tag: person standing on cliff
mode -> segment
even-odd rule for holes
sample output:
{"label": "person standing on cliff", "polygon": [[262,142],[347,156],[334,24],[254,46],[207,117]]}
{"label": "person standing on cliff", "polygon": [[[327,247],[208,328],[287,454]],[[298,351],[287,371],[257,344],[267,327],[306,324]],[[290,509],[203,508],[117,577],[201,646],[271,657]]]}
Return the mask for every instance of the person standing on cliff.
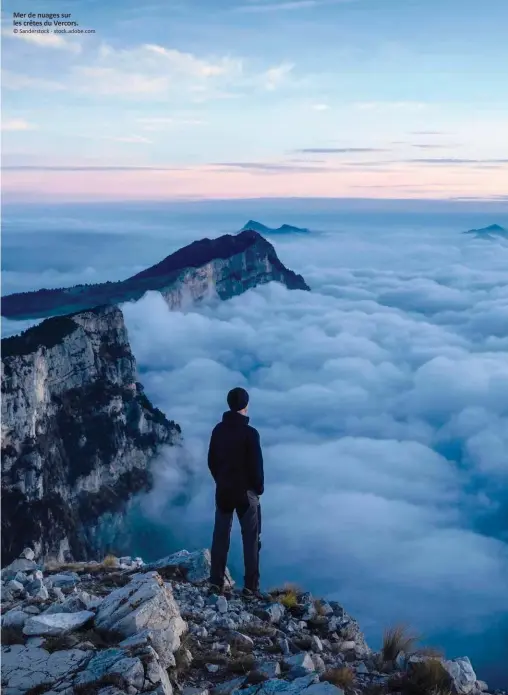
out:
{"label": "person standing on cliff", "polygon": [[208,466],[216,485],[215,503],[216,507],[211,556],[210,590],[220,593],[224,590],[225,576],[233,517],[236,512],[241,528],[245,569],[244,584],[244,596],[256,595],[259,591],[259,554],[261,546],[261,516],[260,497],[264,491],[264,471],[259,432],[249,424],[248,410],[249,396],[245,389],[238,387],[231,390],[227,396],[229,410],[223,414],[222,420],[213,429],[210,441],[208,455]]}

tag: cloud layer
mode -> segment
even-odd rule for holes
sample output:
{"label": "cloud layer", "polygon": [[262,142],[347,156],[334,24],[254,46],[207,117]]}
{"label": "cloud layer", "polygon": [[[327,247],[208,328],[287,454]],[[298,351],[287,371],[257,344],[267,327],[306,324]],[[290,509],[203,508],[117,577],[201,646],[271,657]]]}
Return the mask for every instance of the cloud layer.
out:
{"label": "cloud layer", "polygon": [[[243,201],[148,207],[144,205],[6,209],[3,240],[4,292],[128,276],[195,238],[236,231],[251,216],[274,226],[287,222],[321,232],[304,239],[277,239],[280,259],[305,277],[314,290],[310,293],[290,292],[276,285],[259,288],[227,302],[186,313],[170,313],[157,294],[124,308],[130,336],[148,395],[172,418],[182,424],[186,442],[183,462],[195,472],[191,490],[184,489],[173,449],[156,466],[156,493],[141,501],[131,520],[138,552],[148,559],[176,548],[209,545],[213,512],[213,490],[205,462],[209,431],[221,415],[227,390],[238,383],[250,389],[252,421],[261,433],[266,462],[267,490],[264,500],[263,580],[267,586],[290,580],[337,599],[360,620],[374,646],[385,625],[406,619],[425,635],[427,642],[444,645],[450,655],[469,654],[482,677],[499,687],[506,683],[508,541],[507,523],[508,307],[507,242],[482,242],[459,232],[493,222],[508,226],[505,213],[478,203],[416,204],[295,200],[251,203]],[[237,533],[230,563],[241,580],[241,551]],[[19,330],[19,325],[3,321],[4,332]]]}
{"label": "cloud layer", "polygon": [[[265,453],[267,482],[263,566],[265,583],[272,584],[291,579],[341,600],[362,622],[372,638],[387,624],[402,619],[413,623],[431,641],[439,641],[455,653],[465,649],[491,676],[497,672],[483,652],[484,637],[508,628],[507,446],[508,417],[508,294],[505,269],[507,248],[430,232],[415,239],[405,231],[386,231],[377,238],[368,233],[335,235],[304,242],[290,241],[279,249],[283,259],[310,281],[313,293],[290,292],[277,285],[264,286],[225,303],[188,313],[171,313],[156,293],[123,308],[147,392],[170,417],[181,423],[190,446],[196,477],[192,498],[185,507],[171,508],[174,479],[164,484],[167,468],[161,463],[156,491],[144,508],[154,527],[172,527],[172,544],[208,545],[213,513],[213,492],[206,466],[206,448],[210,429],[222,413],[227,390],[237,384],[250,389],[252,421],[260,430]],[[232,562],[240,577],[240,549],[236,540]]]}

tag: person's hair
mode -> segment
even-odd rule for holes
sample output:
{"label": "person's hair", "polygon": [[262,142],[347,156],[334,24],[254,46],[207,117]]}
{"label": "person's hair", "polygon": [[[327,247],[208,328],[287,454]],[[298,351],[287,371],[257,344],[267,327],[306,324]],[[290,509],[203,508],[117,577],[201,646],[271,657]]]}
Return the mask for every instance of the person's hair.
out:
{"label": "person's hair", "polygon": [[237,412],[244,409],[248,404],[249,400],[249,396],[248,392],[244,389],[240,387],[236,387],[229,391],[227,398],[227,402],[229,407],[231,411]]}

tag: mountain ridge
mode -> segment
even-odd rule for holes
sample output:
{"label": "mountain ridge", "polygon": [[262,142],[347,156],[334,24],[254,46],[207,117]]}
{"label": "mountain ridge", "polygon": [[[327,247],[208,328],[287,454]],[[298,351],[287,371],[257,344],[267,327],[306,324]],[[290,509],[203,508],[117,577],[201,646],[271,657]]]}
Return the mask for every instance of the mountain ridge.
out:
{"label": "mountain ridge", "polygon": [[302,228],[294,226],[288,224],[284,224],[277,228],[271,228],[255,220],[250,220],[241,228],[240,233],[247,231],[254,231],[260,234],[273,235],[296,234],[310,234],[310,230],[306,228]]}
{"label": "mountain ridge", "polygon": [[290,289],[310,290],[302,276],[288,269],[279,259],[273,246],[256,231],[246,231],[236,235],[224,235],[215,239],[204,239],[193,242],[171,254],[158,263],[122,281],[49,289],[7,295],[2,298],[2,316],[13,319],[44,318],[67,315],[105,305],[114,305],[139,299],[148,291],[155,290],[161,292],[171,309],[178,309],[214,296],[225,300],[257,285],[272,281],[282,282]]}
{"label": "mountain ridge", "polygon": [[482,228],[466,230],[463,234],[474,234],[475,238],[492,239],[499,237],[504,238],[508,238],[508,230],[497,224],[492,224]]}

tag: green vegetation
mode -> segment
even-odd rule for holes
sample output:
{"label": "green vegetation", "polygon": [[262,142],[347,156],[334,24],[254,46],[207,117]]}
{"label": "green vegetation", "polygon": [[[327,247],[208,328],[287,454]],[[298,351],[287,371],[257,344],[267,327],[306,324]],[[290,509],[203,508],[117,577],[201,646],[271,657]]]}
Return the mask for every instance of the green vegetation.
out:
{"label": "green vegetation", "polygon": [[60,343],[63,339],[77,329],[78,325],[70,318],[64,316],[51,318],[44,321],[36,326],[28,329],[19,335],[1,340],[2,356],[3,359],[10,357],[29,355],[41,347],[49,349]]}

